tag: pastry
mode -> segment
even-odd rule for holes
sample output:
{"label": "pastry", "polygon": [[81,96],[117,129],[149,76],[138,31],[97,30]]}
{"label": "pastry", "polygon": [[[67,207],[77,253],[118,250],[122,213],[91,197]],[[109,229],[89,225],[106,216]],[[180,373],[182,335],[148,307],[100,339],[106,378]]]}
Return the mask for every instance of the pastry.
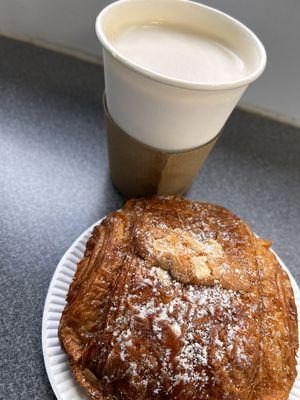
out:
{"label": "pastry", "polygon": [[79,263],[67,296],[67,303],[59,324],[59,335],[62,347],[68,355],[75,378],[93,399],[110,400],[166,399],[179,400],[286,400],[296,377],[296,353],[298,348],[297,315],[293,293],[289,279],[270,250],[270,243],[254,235],[247,224],[222,207],[206,203],[188,201],[178,197],[155,197],[150,199],[129,200],[123,209],[110,214],[95,228],[87,244],[83,260]]}

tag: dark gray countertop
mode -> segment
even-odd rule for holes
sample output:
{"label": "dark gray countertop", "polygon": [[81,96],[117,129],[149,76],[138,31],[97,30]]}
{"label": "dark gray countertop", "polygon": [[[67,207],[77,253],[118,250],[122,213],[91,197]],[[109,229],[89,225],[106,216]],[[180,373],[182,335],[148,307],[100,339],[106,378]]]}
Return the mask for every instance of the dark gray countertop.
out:
{"label": "dark gray countertop", "polygon": [[[44,301],[52,275],[59,260],[72,241],[91,224],[110,211],[121,206],[124,201],[112,186],[108,173],[106,146],[100,103],[103,87],[103,76],[101,67],[1,37],[0,42],[0,282],[0,358],[0,400],[54,399],[44,368],[41,346],[41,326]],[[222,204],[247,221],[256,233],[273,240],[275,249],[289,267],[298,281],[300,281],[299,252],[300,244],[300,130],[241,111],[234,111],[223,134],[187,197]]]}

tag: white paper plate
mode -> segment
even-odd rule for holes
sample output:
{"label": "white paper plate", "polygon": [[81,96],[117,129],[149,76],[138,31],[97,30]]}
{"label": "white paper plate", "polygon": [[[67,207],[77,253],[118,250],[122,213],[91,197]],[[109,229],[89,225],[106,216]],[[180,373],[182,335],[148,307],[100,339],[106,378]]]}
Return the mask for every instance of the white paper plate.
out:
{"label": "white paper plate", "polygon": [[[56,269],[50,284],[44,307],[42,330],[42,343],[44,360],[48,376],[54,392],[58,400],[87,400],[88,397],[75,380],[70,370],[68,360],[66,355],[61,348],[58,337],[58,327],[61,315],[66,303],[65,298],[71,281],[76,270],[77,264],[83,257],[86,243],[95,225],[99,224],[101,220],[86,230],[83,234],[79,236],[66,252],[60,261]],[[281,259],[275,254],[279,262],[288,273],[291,281],[294,292],[299,316],[300,316],[300,290],[295,280]],[[300,400],[300,359],[298,353],[297,362],[297,367],[298,375],[294,386],[288,400]]]}

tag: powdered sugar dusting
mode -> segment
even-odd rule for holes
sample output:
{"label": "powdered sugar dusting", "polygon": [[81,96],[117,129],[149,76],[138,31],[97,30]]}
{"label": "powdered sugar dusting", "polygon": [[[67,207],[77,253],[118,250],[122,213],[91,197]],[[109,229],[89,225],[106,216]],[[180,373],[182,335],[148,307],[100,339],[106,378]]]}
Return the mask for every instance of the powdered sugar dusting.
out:
{"label": "powdered sugar dusting", "polygon": [[[124,366],[122,374],[128,376],[131,387],[141,390],[141,385],[153,394],[158,394],[164,390],[170,395],[181,390],[192,382],[199,390],[209,385],[213,385],[212,371],[217,365],[224,364],[226,373],[230,358],[234,357],[241,366],[251,364],[251,358],[247,352],[242,332],[245,327],[245,319],[241,320],[238,316],[238,309],[242,301],[242,295],[238,292],[231,290],[224,290],[220,286],[208,287],[202,287],[191,285],[184,285],[172,279],[168,279],[167,286],[160,276],[160,270],[156,267],[145,267],[141,264],[142,273],[132,276],[132,286],[126,299],[126,304],[123,315],[117,318],[113,338],[113,343],[110,356],[118,359]],[[249,305],[245,315],[250,317],[256,312],[255,307]],[[142,336],[144,352],[135,352]],[[110,371],[110,382],[117,378],[119,371]],[[148,388],[149,382],[153,385]]]}

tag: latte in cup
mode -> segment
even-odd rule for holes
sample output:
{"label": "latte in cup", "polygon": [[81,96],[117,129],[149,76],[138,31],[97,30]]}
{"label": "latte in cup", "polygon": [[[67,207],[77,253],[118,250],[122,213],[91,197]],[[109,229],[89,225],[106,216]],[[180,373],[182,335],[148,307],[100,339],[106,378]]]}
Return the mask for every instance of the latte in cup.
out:
{"label": "latte in cup", "polygon": [[159,23],[154,24],[132,26],[118,32],[111,39],[114,48],[123,56],[140,66],[148,70],[164,76],[173,78],[184,81],[194,82],[213,83],[229,82],[244,78],[248,74],[247,65],[244,59],[227,45],[216,38],[178,26]]}
{"label": "latte in cup", "polygon": [[96,22],[96,31],[103,47],[106,99],[108,112],[115,123],[127,134],[145,144],[161,150],[170,152],[191,150],[207,144],[217,137],[233,109],[249,84],[255,80],[263,71],[266,63],[266,55],[263,46],[257,37],[241,23],[229,16],[219,11],[197,3],[185,0],[122,0],[111,4],[100,13]]}

